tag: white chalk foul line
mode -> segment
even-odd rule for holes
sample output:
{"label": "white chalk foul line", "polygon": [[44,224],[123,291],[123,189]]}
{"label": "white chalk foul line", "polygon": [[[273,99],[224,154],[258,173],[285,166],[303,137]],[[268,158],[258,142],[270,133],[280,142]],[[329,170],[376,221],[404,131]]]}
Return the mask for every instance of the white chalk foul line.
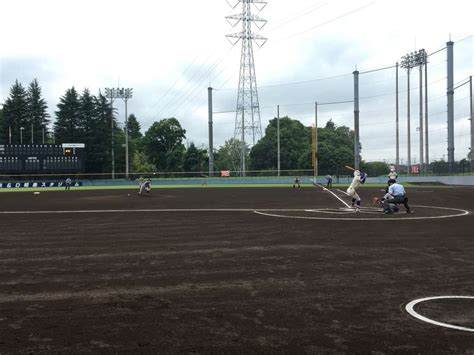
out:
{"label": "white chalk foul line", "polygon": [[461,330],[470,332],[474,332],[474,328],[463,327],[450,324],[433,320],[427,317],[421,315],[414,310],[414,306],[419,303],[432,300],[445,299],[474,299],[474,296],[438,296],[434,297],[428,297],[414,300],[408,303],[405,308],[408,313],[414,317],[425,322],[436,325],[452,329]]}
{"label": "white chalk foul line", "polygon": [[[427,206],[415,205],[412,207],[417,207],[455,211],[460,213],[437,216],[413,217],[399,217],[391,218],[387,216],[379,218],[366,218],[360,217],[360,213],[354,213],[354,218],[337,217],[333,218],[327,217],[303,216],[297,216],[277,214],[275,213],[293,212],[328,213],[327,209],[285,209],[263,208],[257,209],[253,208],[229,209],[144,209],[126,209],[94,210],[51,210],[29,211],[0,211],[0,215],[6,215],[45,214],[58,214],[111,213],[141,213],[145,212],[156,213],[160,213],[199,212],[251,212],[267,216],[283,218],[306,219],[333,220],[369,221],[380,220],[410,220],[433,219],[440,219],[467,215],[471,212],[465,210],[445,207]],[[348,211],[353,209],[347,206],[347,210],[343,208],[342,211]],[[340,214],[340,212],[333,212],[336,214]],[[321,212],[323,210],[326,212]]]}
{"label": "white chalk foul line", "polygon": [[350,208],[350,206],[338,196],[333,192],[330,190],[325,188],[321,185],[319,184],[315,184],[320,187],[324,190],[330,193],[346,206],[348,208]]}
{"label": "white chalk foul line", "polygon": [[[0,214],[58,214],[81,213],[115,213],[158,212],[253,212],[257,209],[254,208],[240,209],[228,209],[225,208],[221,209],[113,209],[105,210],[107,209],[99,210],[48,210],[26,211],[0,211]],[[301,209],[270,209],[258,209],[260,211],[267,211],[274,212],[278,211],[282,212],[299,211],[304,211]]]}

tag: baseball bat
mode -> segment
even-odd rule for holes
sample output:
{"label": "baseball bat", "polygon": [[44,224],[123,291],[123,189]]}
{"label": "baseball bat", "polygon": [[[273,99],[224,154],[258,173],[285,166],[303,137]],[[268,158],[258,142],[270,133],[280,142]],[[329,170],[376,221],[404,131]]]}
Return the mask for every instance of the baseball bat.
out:
{"label": "baseball bat", "polygon": [[356,170],[352,167],[347,165],[345,165],[345,169],[346,168],[350,170],[354,171]]}

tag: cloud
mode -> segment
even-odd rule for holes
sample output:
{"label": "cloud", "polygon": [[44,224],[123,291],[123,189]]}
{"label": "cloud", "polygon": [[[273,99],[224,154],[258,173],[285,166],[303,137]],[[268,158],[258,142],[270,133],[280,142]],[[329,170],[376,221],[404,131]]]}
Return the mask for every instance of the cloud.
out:
{"label": "cloud", "polygon": [[[241,31],[240,27],[232,28],[223,18],[231,12],[225,1],[185,2],[158,2],[151,0],[138,0],[131,4],[122,0],[84,1],[77,7],[61,0],[23,1],[2,3],[2,19],[0,31],[10,34],[3,38],[0,62],[0,101],[4,101],[15,78],[26,86],[37,77],[52,115],[60,98],[73,85],[80,93],[86,87],[95,95],[106,87],[124,86],[134,88],[134,97],[129,101],[128,112],[136,115],[145,131],[154,121],[174,115],[186,130],[188,139],[198,145],[207,144],[207,86],[214,86],[214,112],[235,111],[240,62],[240,44],[233,47],[226,41],[225,34]],[[280,113],[302,121],[306,126],[314,123],[314,101],[321,103],[353,100],[353,72],[356,67],[361,71],[393,65],[404,53],[424,47],[431,53],[443,47],[451,34],[455,44],[455,83],[474,73],[472,26],[472,6],[470,1],[437,2],[401,0],[395,3],[380,0],[348,16],[339,16],[372,2],[363,0],[322,1],[323,6],[316,6],[314,0],[287,2],[274,0],[259,15],[270,22],[260,33],[270,39],[262,49],[254,48],[262,127],[263,132],[269,120],[276,116],[276,105],[280,105]],[[391,69],[360,75],[361,138],[365,160],[394,158],[395,106],[395,71]],[[442,157],[446,150],[446,54],[442,51],[429,59],[429,106],[433,156]],[[469,143],[465,135],[467,98],[465,86],[455,92],[455,114],[456,158],[466,156]],[[353,104],[346,103],[318,106],[318,118],[320,127],[331,117],[337,125],[353,126]],[[234,136],[235,112],[214,114],[215,147]],[[400,69],[400,119],[401,151],[406,150],[406,73]],[[417,73],[413,73],[412,88],[412,151],[416,152],[418,108]],[[118,117],[123,122],[124,104],[117,101]],[[33,27],[38,16],[42,18],[42,25]],[[18,26],[18,15],[22,14],[22,25]]]}

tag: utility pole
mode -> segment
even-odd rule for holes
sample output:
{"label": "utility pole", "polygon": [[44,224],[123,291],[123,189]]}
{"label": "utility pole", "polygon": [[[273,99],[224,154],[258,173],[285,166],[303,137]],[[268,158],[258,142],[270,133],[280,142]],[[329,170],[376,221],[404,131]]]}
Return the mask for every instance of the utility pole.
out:
{"label": "utility pole", "polygon": [[318,171],[318,136],[317,132],[318,126],[318,104],[319,103],[315,102],[315,126],[314,137],[315,141],[314,166],[314,183],[317,183]]}
{"label": "utility pole", "polygon": [[448,162],[449,172],[452,173],[454,166],[454,105],[454,91],[453,84],[454,86],[453,67],[453,48],[454,42],[450,41],[447,44],[447,113],[448,141],[448,145],[447,149],[448,155]]}
{"label": "utility pole", "polygon": [[213,176],[214,157],[213,156],[213,98],[212,93],[213,89],[212,87],[208,87],[208,124],[209,146],[209,150],[208,154],[209,156],[209,177]]}
{"label": "utility pole", "polygon": [[359,112],[360,114],[359,107],[359,71],[353,71],[354,79],[354,167],[357,171],[359,169],[360,161],[360,150],[359,127]]}
{"label": "utility pole", "polygon": [[399,170],[400,161],[399,156],[399,64],[397,61],[396,66],[396,159],[395,163],[397,170],[398,172]]}
{"label": "utility pole", "polygon": [[258,95],[253,48],[253,41],[260,47],[264,45],[267,39],[257,34],[253,33],[252,25],[255,25],[259,30],[263,28],[267,21],[253,14],[251,9],[255,9],[258,13],[265,7],[267,3],[261,0],[238,0],[233,9],[242,3],[242,13],[225,17],[234,28],[237,24],[242,23],[242,32],[231,34],[226,36],[233,46],[242,40],[239,80],[235,125],[234,138],[237,139],[240,135],[241,143],[241,152],[242,176],[245,176],[246,138],[248,135],[254,145],[262,135]]}
{"label": "utility pole", "polygon": [[427,67],[428,61],[428,57],[426,54],[426,59],[424,64],[425,72],[425,128],[425,165],[426,167],[425,172],[428,172],[430,166],[429,155],[429,143],[428,122],[428,72]]}
{"label": "utility pole", "polygon": [[470,135],[471,141],[470,148],[471,172],[474,171],[474,118],[473,89],[472,76],[470,76],[469,79],[469,85],[470,89],[469,93],[470,101]]}
{"label": "utility pole", "polygon": [[470,135],[471,141],[470,148],[471,172],[473,172],[474,170],[474,116],[473,95],[473,89],[472,76],[470,76],[469,79],[469,85],[470,89],[469,93],[470,101]]}
{"label": "utility pole", "polygon": [[280,176],[280,116],[279,105],[277,105],[277,166],[278,176]]}

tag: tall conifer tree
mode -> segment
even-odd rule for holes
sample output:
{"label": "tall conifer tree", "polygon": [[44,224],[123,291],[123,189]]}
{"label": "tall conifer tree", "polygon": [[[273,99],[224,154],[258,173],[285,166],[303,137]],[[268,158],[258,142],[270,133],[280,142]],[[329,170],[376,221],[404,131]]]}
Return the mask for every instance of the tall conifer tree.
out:
{"label": "tall conifer tree", "polygon": [[67,143],[79,143],[83,136],[80,125],[80,102],[79,95],[73,86],[72,88],[67,90],[64,96],[60,98],[59,104],[57,105],[58,109],[56,112],[56,121],[54,125],[55,140],[56,144]]}
{"label": "tall conifer tree", "polygon": [[28,120],[29,124],[26,128],[28,140],[29,144],[32,140],[30,135],[33,134],[33,144],[43,144],[43,137],[46,144],[46,138],[48,133],[47,128],[49,122],[47,109],[48,107],[45,100],[41,96],[41,88],[35,78],[29,85],[27,94],[28,110]]}
{"label": "tall conifer tree", "polygon": [[[27,138],[24,131],[27,127],[28,123],[28,109],[27,94],[21,83],[20,84],[17,79],[10,90],[10,95],[6,100],[4,104],[3,111],[4,118],[3,121],[3,132],[4,142],[9,143],[10,141],[10,132],[11,134],[11,144],[20,144],[22,140],[24,145],[26,144]],[[23,133],[21,130],[23,127]]]}

